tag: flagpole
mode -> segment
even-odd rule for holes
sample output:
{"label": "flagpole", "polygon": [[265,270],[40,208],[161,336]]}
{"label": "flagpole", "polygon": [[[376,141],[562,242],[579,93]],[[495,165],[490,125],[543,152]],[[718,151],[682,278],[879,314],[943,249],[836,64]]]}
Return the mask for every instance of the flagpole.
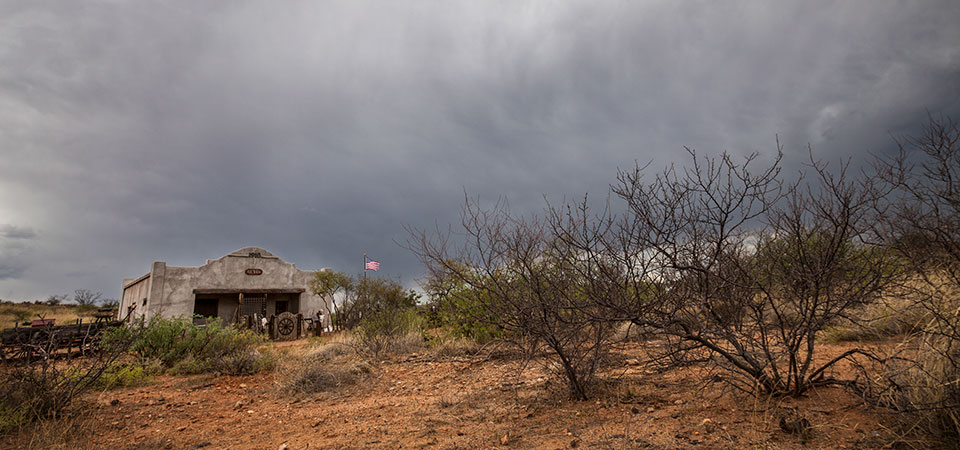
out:
{"label": "flagpole", "polygon": [[366,277],[366,268],[367,256],[365,252],[363,255],[364,260],[363,263],[363,278],[365,281]]}

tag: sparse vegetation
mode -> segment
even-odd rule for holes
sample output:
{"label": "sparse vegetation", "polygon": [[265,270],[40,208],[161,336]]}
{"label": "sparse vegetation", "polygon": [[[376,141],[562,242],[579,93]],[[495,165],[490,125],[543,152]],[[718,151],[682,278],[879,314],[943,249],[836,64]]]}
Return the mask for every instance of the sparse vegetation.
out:
{"label": "sparse vegetation", "polygon": [[210,320],[203,326],[198,326],[188,319],[154,317],[147,324],[127,326],[112,330],[104,339],[104,345],[110,347],[116,341],[130,341],[130,349],[144,366],[150,366],[155,361],[166,370],[172,373],[191,374],[209,372],[218,372],[231,375],[249,374],[272,369],[275,364],[275,356],[258,348],[265,340],[263,336],[247,330],[221,325],[219,320]]}
{"label": "sparse vegetation", "polygon": [[[953,446],[960,440],[960,184],[960,128],[948,120],[932,119],[925,137],[903,141],[904,154],[877,162],[875,173],[854,176],[846,164],[832,167],[812,157],[805,172],[796,180],[785,182],[778,158],[759,168],[760,156],[703,158],[691,150],[689,167],[669,167],[651,178],[644,165],[618,174],[614,201],[598,212],[586,201],[547,207],[540,216],[516,216],[500,201],[488,210],[467,198],[457,232],[432,234],[412,229],[409,245],[429,269],[423,284],[430,303],[418,306],[418,295],[395,282],[379,278],[359,279],[329,271],[316,276],[313,291],[340,297],[331,315],[344,331],[303,353],[278,355],[264,349],[262,336],[212,321],[200,327],[185,319],[160,319],[114,330],[104,341],[105,354],[93,365],[62,368],[51,360],[20,372],[0,387],[0,427],[15,428],[40,418],[58,416],[78,395],[92,387],[107,389],[138,385],[157,373],[251,375],[278,367],[274,390],[280,395],[298,398],[326,392],[340,393],[412,360],[471,364],[486,343],[512,344],[522,370],[535,360],[556,377],[534,378],[501,389],[552,389],[561,384],[574,400],[599,399],[646,406],[630,408],[631,414],[653,414],[669,400],[662,394],[649,394],[643,376],[620,383],[608,369],[635,366],[645,376],[671,374],[692,366],[709,381],[752,395],[755,402],[800,401],[823,386],[840,386],[874,405],[898,412],[897,440]],[[778,428],[803,443],[816,439],[817,426],[793,410],[778,415]],[[34,305],[2,305],[0,311],[22,323]],[[707,417],[700,425],[707,434],[725,430]],[[455,408],[462,403],[440,395],[439,408]],[[627,360],[620,350],[628,345],[639,350]],[[98,298],[78,290],[77,297]]]}

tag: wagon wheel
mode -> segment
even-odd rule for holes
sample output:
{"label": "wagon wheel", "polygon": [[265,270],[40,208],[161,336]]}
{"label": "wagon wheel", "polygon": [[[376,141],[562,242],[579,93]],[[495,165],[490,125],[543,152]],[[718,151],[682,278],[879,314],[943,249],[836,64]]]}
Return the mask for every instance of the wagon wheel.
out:
{"label": "wagon wheel", "polygon": [[296,338],[297,317],[287,311],[277,316],[276,327],[276,338],[279,340],[291,340]]}

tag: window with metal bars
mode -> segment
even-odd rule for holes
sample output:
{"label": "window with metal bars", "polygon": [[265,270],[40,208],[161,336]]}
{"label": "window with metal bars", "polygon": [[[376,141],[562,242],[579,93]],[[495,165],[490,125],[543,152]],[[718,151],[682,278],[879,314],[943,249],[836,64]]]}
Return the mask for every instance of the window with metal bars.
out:
{"label": "window with metal bars", "polygon": [[262,316],[266,315],[266,295],[244,295],[241,307],[240,315],[245,316],[251,316],[255,314],[259,314]]}

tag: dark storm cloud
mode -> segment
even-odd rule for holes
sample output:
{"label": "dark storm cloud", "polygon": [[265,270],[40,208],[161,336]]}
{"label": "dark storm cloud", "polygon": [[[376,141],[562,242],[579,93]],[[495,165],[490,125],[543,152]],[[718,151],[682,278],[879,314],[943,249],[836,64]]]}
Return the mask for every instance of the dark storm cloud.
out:
{"label": "dark storm cloud", "polygon": [[428,226],[456,221],[464,190],[487,201],[506,195],[515,211],[538,210],[544,200],[592,194],[602,197],[618,169],[639,160],[661,165],[681,158],[683,144],[706,152],[773,153],[776,133],[785,144],[789,166],[803,160],[808,142],[820,156],[855,157],[891,149],[890,134],[910,133],[929,112],[957,115],[960,65],[960,6],[955,2],[742,3],[642,2],[229,2],[215,7],[185,2],[30,2],[0,6],[0,223],[32,224],[31,249],[13,269],[0,266],[0,296],[28,298],[84,287],[116,296],[121,278],[143,274],[153,259],[191,266],[247,245],[261,245],[304,268],[327,267],[357,273],[364,251],[381,261],[384,274],[411,282],[421,271],[413,257],[394,243],[405,238],[401,225]]}

